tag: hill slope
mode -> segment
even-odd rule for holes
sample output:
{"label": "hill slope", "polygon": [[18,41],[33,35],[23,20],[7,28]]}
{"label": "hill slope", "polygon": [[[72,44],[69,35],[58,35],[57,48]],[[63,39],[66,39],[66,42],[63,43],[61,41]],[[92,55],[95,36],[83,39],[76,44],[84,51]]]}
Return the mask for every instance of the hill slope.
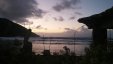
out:
{"label": "hill slope", "polygon": [[[22,37],[25,35],[28,30],[24,27],[9,20],[4,18],[0,18],[0,37],[13,37],[17,36]],[[36,34],[32,32],[31,36],[39,37],[39,35],[36,35]]]}

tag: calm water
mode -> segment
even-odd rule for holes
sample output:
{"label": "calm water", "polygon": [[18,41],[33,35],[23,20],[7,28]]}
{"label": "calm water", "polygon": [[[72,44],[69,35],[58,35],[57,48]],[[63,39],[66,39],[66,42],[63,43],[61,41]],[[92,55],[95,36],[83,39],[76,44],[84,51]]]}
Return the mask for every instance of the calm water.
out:
{"label": "calm water", "polygon": [[[42,54],[43,50],[50,50],[51,54],[54,52],[56,52],[60,53],[62,49],[63,50],[64,50],[63,47],[66,46],[70,49],[71,52],[75,52],[77,55],[81,55],[85,53],[84,52],[85,47],[89,47],[90,41],[89,43],[90,39],[89,41],[87,40],[75,40],[77,41],[70,39],[48,39],[43,41],[42,39],[38,38],[30,38],[30,43],[31,41],[33,46],[32,47],[32,51],[36,53],[37,54]],[[24,39],[19,37],[5,38],[7,37],[3,38],[5,37],[0,37],[0,39],[5,40],[12,40],[19,39],[17,40],[22,40]]]}
{"label": "calm water", "polygon": [[50,50],[51,54],[54,52],[56,52],[60,54],[61,51],[64,51],[63,47],[66,46],[70,49],[71,52],[74,52],[78,55],[83,55],[84,53],[84,51],[85,47],[89,47],[89,43],[91,42],[85,41],[80,41],[76,42],[72,40],[63,40],[59,39],[61,40],[58,39],[57,40],[49,41],[50,40],[44,41],[32,41],[33,48],[32,46],[33,53],[34,52],[37,54],[42,54],[43,50]]}

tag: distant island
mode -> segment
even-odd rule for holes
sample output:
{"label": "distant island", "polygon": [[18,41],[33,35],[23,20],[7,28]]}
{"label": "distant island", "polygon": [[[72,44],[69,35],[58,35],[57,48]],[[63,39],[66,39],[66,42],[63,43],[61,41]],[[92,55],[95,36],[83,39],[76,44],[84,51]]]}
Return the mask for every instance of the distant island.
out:
{"label": "distant island", "polygon": [[[12,21],[5,18],[0,18],[0,37],[21,37],[25,36],[25,35],[28,30],[29,29],[27,29],[24,27],[16,23],[12,22]],[[40,37],[40,36],[32,32],[31,35],[31,37]]]}

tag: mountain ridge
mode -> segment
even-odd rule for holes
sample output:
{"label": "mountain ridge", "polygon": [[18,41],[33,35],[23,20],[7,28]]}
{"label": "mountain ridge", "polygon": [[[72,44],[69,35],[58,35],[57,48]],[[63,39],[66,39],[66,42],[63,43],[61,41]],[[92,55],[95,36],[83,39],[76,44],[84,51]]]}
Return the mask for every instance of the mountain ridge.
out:
{"label": "mountain ridge", "polygon": [[[16,23],[12,22],[12,21],[5,18],[0,18],[0,37],[16,37],[14,36],[18,37],[16,36],[20,37],[24,37],[26,33],[27,32],[29,32],[27,31],[29,30],[24,27]],[[33,37],[38,37],[40,36],[32,32],[31,35]]]}

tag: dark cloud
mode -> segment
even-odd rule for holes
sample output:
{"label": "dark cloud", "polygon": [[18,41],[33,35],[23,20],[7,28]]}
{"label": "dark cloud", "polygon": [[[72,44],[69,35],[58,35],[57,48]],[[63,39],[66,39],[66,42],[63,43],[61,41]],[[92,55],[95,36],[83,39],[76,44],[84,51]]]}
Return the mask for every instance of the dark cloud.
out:
{"label": "dark cloud", "polygon": [[61,3],[60,3],[53,7],[53,9],[59,12],[65,9],[67,9],[75,7],[74,5],[75,5],[81,1],[79,0],[61,0]]}
{"label": "dark cloud", "polygon": [[74,20],[75,18],[75,16],[73,16],[68,19],[70,20]]}
{"label": "dark cloud", "polygon": [[56,21],[64,21],[64,18],[60,16],[60,17],[57,18],[55,17],[52,18]]}
{"label": "dark cloud", "polygon": [[42,27],[43,26],[40,25],[36,26],[36,29],[42,29]]}
{"label": "dark cloud", "polygon": [[34,16],[36,16],[40,18],[44,16],[42,15],[46,12],[44,11],[43,10],[38,8],[37,5],[38,7],[38,3],[34,0],[0,0],[0,17],[7,18],[14,21],[19,22],[19,23],[28,21],[26,18]]}
{"label": "dark cloud", "polygon": [[59,17],[58,21],[59,20],[60,21],[64,21],[64,18],[63,17]]}
{"label": "dark cloud", "polygon": [[48,29],[43,27],[40,25],[36,26],[36,29],[41,29],[48,30]]}
{"label": "dark cloud", "polygon": [[79,12],[75,12],[76,15],[81,15],[83,14]]}
{"label": "dark cloud", "polygon": [[56,21],[58,21],[56,17],[54,17],[52,18]]}
{"label": "dark cloud", "polygon": [[66,30],[72,30],[69,28],[63,28]]}

